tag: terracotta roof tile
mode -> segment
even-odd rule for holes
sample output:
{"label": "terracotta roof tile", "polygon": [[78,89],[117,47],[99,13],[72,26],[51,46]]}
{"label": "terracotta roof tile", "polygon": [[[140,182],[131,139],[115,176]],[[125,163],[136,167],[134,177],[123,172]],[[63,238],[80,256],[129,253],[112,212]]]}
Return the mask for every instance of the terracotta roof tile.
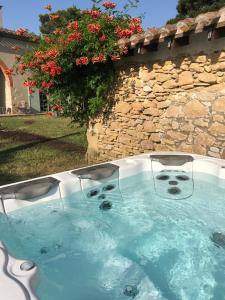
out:
{"label": "terracotta roof tile", "polygon": [[183,36],[186,32],[191,31],[195,28],[195,19],[193,18],[187,18],[189,19],[185,19],[180,21],[176,24],[176,30],[177,28],[176,32],[175,37],[178,38]]}
{"label": "terracotta roof tile", "polygon": [[158,42],[162,42],[168,37],[180,38],[187,34],[192,32],[197,33],[202,32],[210,27],[210,26],[216,28],[225,27],[225,6],[219,10],[198,15],[196,18],[188,18],[180,21],[175,24],[167,24],[160,28],[150,28],[146,30],[143,34],[138,34],[134,35],[129,39],[121,39],[119,42],[119,46],[123,47],[125,46],[129,46],[133,48],[138,44],[142,43],[146,46],[150,44],[153,40],[157,40]]}
{"label": "terracotta roof tile", "polygon": [[130,40],[130,44],[131,48],[135,47],[138,43],[143,43],[145,39],[145,37],[144,33],[140,33],[142,34],[136,34],[132,36],[131,36]]}
{"label": "terracotta roof tile", "polygon": [[175,35],[175,34],[177,30],[176,24],[168,24],[166,25],[159,30],[160,34],[159,41],[162,42],[164,41],[166,37],[169,37]]}
{"label": "terracotta roof tile", "polygon": [[15,31],[8,29],[4,28],[0,28],[0,36],[8,37],[19,40],[24,41],[35,42],[30,39],[33,37],[39,37],[37,36],[32,35],[28,34],[25,34],[21,36],[18,36]]}
{"label": "terracotta roof tile", "polygon": [[204,14],[200,14],[200,15],[196,17],[195,22],[196,26],[195,29],[195,33],[203,32],[204,28],[217,23],[218,22],[220,17],[218,11],[214,12],[209,12]]}
{"label": "terracotta roof tile", "polygon": [[144,45],[146,45],[150,44],[151,41],[159,39],[160,33],[158,29],[154,27],[153,28],[149,28],[144,34],[145,39],[144,40]]}

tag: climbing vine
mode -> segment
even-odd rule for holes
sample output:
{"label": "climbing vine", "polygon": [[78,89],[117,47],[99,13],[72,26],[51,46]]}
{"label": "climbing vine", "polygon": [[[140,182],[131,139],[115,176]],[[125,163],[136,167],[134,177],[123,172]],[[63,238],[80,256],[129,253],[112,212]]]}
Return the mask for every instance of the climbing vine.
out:
{"label": "climbing vine", "polygon": [[[53,12],[50,4],[46,6],[50,20],[55,23],[54,30],[48,34],[41,36],[37,47],[34,52],[28,52],[20,59],[17,65],[17,71],[22,74],[26,75],[33,74],[23,84],[28,87],[30,93],[33,93],[36,88],[48,95],[49,102],[52,110],[69,117],[81,124],[83,124],[101,111],[107,103],[107,94],[112,87],[115,79],[115,75],[113,62],[121,59],[128,52],[128,48],[119,48],[118,44],[118,40],[122,38],[129,38],[131,35],[143,32],[140,18],[133,18],[128,15],[126,11],[119,11],[115,2],[105,2],[94,0],[92,9],[88,10],[77,10],[76,14],[78,18],[69,20],[62,20],[63,16]],[[25,34],[21,28],[19,34]]]}

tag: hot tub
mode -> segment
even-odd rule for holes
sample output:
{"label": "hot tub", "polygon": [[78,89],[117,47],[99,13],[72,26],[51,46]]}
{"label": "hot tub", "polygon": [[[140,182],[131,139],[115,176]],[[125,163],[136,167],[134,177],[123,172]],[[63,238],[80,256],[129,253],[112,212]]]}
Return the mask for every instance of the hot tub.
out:
{"label": "hot tub", "polygon": [[94,300],[120,300],[133,299],[138,300],[161,299],[176,300],[180,299],[201,300],[213,299],[218,300],[224,299],[225,291],[225,200],[224,196],[225,186],[225,161],[186,153],[157,153],[153,152],[76,170],[56,174],[10,185],[0,187],[0,290],[1,300],[37,300]]}

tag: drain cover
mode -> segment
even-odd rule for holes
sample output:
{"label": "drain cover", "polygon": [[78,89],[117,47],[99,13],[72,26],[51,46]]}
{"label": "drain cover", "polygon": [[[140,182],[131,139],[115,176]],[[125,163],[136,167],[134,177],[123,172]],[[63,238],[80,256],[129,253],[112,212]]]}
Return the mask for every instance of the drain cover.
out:
{"label": "drain cover", "polygon": [[48,249],[47,247],[43,247],[40,249],[40,253],[43,254],[47,254],[49,250]]}
{"label": "drain cover", "polygon": [[168,189],[168,193],[174,195],[180,194],[181,192],[181,190],[177,187],[172,187]]}
{"label": "drain cover", "polygon": [[104,194],[102,194],[98,196],[99,201],[100,200],[102,200],[106,199],[106,195]]}
{"label": "drain cover", "polygon": [[169,181],[169,185],[178,185],[178,182],[174,180],[170,180],[172,181]]}
{"label": "drain cover", "polygon": [[219,232],[215,232],[211,235],[213,236],[210,236],[211,241],[215,244],[215,246],[219,248],[220,247],[224,248],[225,250],[225,234]]}
{"label": "drain cover", "polygon": [[27,261],[25,262],[20,265],[20,269],[23,271],[30,271],[31,270],[36,266],[34,262],[30,261]]}
{"label": "drain cover", "polygon": [[160,180],[164,181],[169,179],[170,177],[167,175],[159,175],[156,177],[159,181]]}
{"label": "drain cover", "polygon": [[94,197],[98,195],[99,194],[99,190],[95,189],[93,190],[91,190],[87,195],[88,198]]}
{"label": "drain cover", "polygon": [[139,292],[136,286],[127,285],[126,287],[125,285],[124,291],[124,295],[129,297],[134,298],[138,295]]}
{"label": "drain cover", "polygon": [[110,191],[114,189],[115,189],[115,185],[111,184],[108,185],[104,187],[103,186],[103,191]]}
{"label": "drain cover", "polygon": [[177,179],[180,181],[186,181],[190,180],[190,177],[186,175],[177,175],[176,178]]}
{"label": "drain cover", "polygon": [[103,201],[100,206],[99,205],[100,210],[104,210],[105,211],[110,210],[112,207],[112,203],[109,201]]}

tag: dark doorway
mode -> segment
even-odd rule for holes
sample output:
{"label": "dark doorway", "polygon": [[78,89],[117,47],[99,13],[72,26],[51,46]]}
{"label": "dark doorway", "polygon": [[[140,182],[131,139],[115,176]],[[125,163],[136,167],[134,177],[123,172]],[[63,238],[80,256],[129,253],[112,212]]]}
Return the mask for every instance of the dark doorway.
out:
{"label": "dark doorway", "polygon": [[43,93],[41,93],[39,94],[40,98],[40,110],[41,112],[45,112],[48,111],[48,103],[47,96]]}
{"label": "dark doorway", "polygon": [[5,77],[0,67],[0,114],[5,114],[6,110],[6,105],[5,96],[6,98],[5,91]]}

